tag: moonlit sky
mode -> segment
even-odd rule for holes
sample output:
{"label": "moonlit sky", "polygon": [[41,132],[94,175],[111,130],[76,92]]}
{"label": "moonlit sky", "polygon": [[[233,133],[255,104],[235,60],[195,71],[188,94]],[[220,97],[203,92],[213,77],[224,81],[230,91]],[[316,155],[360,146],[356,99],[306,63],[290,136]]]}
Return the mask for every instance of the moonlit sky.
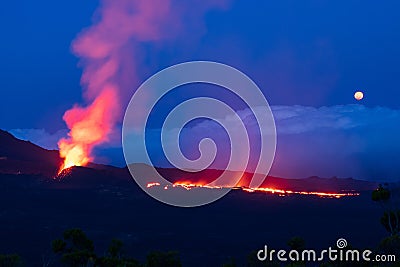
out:
{"label": "moonlit sky", "polygon": [[[400,18],[398,14],[400,2],[394,0],[381,2],[348,0],[343,1],[308,0],[302,1],[231,1],[227,8],[210,10],[194,24],[190,24],[171,42],[160,45],[145,45],[138,79],[142,81],[163,68],[178,63],[191,60],[210,60],[232,65],[248,75],[259,85],[272,107],[277,124],[278,142],[276,158],[271,174],[286,177],[330,176],[349,177],[371,180],[400,181],[400,168],[398,162],[400,127]],[[0,44],[0,79],[1,83],[0,128],[10,131],[18,137],[29,140],[47,148],[56,148],[57,139],[67,133],[62,117],[63,113],[75,103],[83,103],[80,79],[82,69],[78,67],[78,58],[71,53],[70,43],[83,28],[90,26],[94,10],[99,5],[99,1],[30,1],[6,1],[0,10],[0,21],[2,36]],[[123,166],[124,162],[121,151],[119,138],[115,137],[112,142],[96,150],[97,161]],[[364,100],[356,101],[353,96],[357,90],[364,91]],[[155,152],[155,164],[165,165],[163,157]],[[199,138],[202,134],[193,125],[194,138]],[[215,133],[215,140],[224,139],[223,133]],[[215,125],[211,123],[206,127],[213,133]],[[188,13],[197,11],[194,4]],[[138,85],[132,84],[132,93]],[[175,99],[184,97],[178,94]],[[247,111],[241,110],[244,117]]]}

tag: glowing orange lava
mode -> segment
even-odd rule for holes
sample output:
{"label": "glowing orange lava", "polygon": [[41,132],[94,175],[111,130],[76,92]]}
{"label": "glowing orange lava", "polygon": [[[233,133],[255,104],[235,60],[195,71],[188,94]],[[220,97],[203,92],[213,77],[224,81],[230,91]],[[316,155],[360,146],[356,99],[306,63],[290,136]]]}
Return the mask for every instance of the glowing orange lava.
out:
{"label": "glowing orange lava", "polygon": [[161,184],[157,182],[153,182],[155,183],[151,183],[147,184],[147,188],[149,188],[154,186],[158,186]]}
{"label": "glowing orange lava", "polygon": [[284,196],[293,194],[306,195],[315,195],[320,197],[335,198],[340,198],[346,196],[357,196],[360,194],[355,192],[337,193],[318,192],[308,191],[298,191],[284,190],[272,188],[243,188],[244,191],[252,193],[255,192],[265,192],[275,194],[279,194],[277,195]]}
{"label": "glowing orange lava", "polygon": [[85,108],[75,106],[64,114],[63,118],[70,130],[68,138],[63,138],[58,142],[60,157],[64,159],[64,161],[59,170],[59,174],[65,169],[75,166],[86,166],[92,159],[91,153],[94,145],[108,141],[108,136],[112,130],[115,113],[113,108],[117,107],[117,100],[115,91],[112,86],[107,86],[102,92],[94,101],[92,104]]}
{"label": "glowing orange lava", "polygon": [[86,152],[87,150],[83,148],[81,144],[69,144],[66,139],[62,139],[59,143],[60,153],[60,157],[64,158],[64,161],[60,168],[58,173],[61,173],[62,170],[69,168],[73,166],[85,166],[90,161],[90,157],[88,156]]}
{"label": "glowing orange lava", "polygon": [[[237,187],[233,187],[230,189],[240,189],[245,192],[252,193],[257,192],[261,192],[273,194],[278,194],[279,196],[300,195],[314,195],[323,198],[340,198],[346,196],[357,196],[361,194],[354,192],[345,192],[341,193],[325,192],[301,191],[284,190],[280,189],[272,188],[259,188]],[[173,184],[173,187],[181,187],[187,190],[190,190],[194,188],[199,188],[218,189],[225,188],[220,186],[212,186],[204,184],[196,184],[189,182],[177,182]],[[146,187],[160,186],[160,183],[149,183]],[[164,189],[168,189],[168,186],[164,186]]]}
{"label": "glowing orange lava", "polygon": [[194,187],[208,188],[211,189],[220,189],[223,187],[219,186],[212,186],[205,184],[196,184],[185,182],[177,182],[173,184],[174,187],[179,186],[184,188],[188,190],[189,190]]}

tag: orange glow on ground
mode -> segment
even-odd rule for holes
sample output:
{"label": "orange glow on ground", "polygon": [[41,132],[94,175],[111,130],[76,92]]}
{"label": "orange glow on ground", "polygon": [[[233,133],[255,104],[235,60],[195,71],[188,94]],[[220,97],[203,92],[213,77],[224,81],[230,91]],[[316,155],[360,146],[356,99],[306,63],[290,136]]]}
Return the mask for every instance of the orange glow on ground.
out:
{"label": "orange glow on ground", "polygon": [[152,183],[147,184],[147,186],[145,187],[149,188],[154,186],[158,186],[161,185],[157,182]]}
{"label": "orange glow on ground", "polygon": [[[314,195],[323,198],[339,198],[347,196],[359,196],[360,194],[356,192],[345,192],[341,193],[333,192],[326,192],[300,191],[284,190],[273,188],[258,188],[236,187],[232,187],[232,189],[241,189],[242,191],[250,193],[259,192],[274,194],[281,196],[298,195]],[[201,184],[196,184],[188,182],[177,182],[173,184],[173,187],[181,187],[187,190],[190,190],[194,188],[220,189],[224,187],[218,186],[212,186]],[[149,183],[146,187],[160,186],[160,183]],[[167,184],[163,189],[168,189]]]}
{"label": "orange glow on ground", "polygon": [[189,190],[194,187],[208,188],[211,189],[220,189],[223,187],[219,186],[212,186],[205,184],[196,184],[184,182],[177,182],[173,184],[174,187],[179,186],[185,188],[187,190]]}
{"label": "orange glow on ground", "polygon": [[276,194],[283,196],[294,194],[303,195],[315,195],[320,197],[333,198],[340,198],[346,196],[357,196],[360,194],[355,192],[347,193],[333,193],[323,192],[303,191],[299,191],[283,190],[271,188],[243,188],[244,191],[252,193],[255,192],[265,192],[269,193]]}

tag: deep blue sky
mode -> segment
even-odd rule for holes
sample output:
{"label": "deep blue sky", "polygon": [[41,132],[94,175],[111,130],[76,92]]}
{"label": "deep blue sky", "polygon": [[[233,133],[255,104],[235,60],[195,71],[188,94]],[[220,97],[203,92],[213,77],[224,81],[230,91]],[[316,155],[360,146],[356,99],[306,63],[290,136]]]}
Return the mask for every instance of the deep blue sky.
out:
{"label": "deep blue sky", "polygon": [[[267,95],[271,104],[297,104],[317,106],[352,103],[352,92],[358,88],[366,92],[365,104],[373,106],[379,105],[398,108],[399,104],[400,70],[400,25],[398,13],[400,6],[399,1],[386,1],[378,3],[371,1],[316,1],[234,1],[227,11],[212,11],[206,15],[207,32],[198,43],[160,52],[160,66],[190,59],[212,59],[236,66],[248,74],[263,87],[269,88]],[[79,83],[81,71],[77,66],[77,59],[70,51],[70,43],[81,29],[90,25],[93,13],[99,1],[26,1],[6,1],[0,10],[1,40],[0,46],[1,114],[0,124],[3,129],[40,127],[52,130],[62,126],[61,115],[65,109],[82,98]]]}
{"label": "deep blue sky", "polygon": [[[400,108],[399,100],[400,92],[400,30],[400,1],[329,1],[317,0],[295,1],[232,1],[227,10],[214,10],[207,13],[204,19],[204,28],[202,33],[186,30],[171,44],[164,47],[147,47],[147,67],[141,72],[142,80],[164,67],[180,62],[191,60],[212,60],[232,65],[249,75],[263,90],[272,106],[290,106],[296,105],[317,107],[354,104],[353,93],[359,89],[365,92],[365,99],[360,103],[370,109],[381,107],[396,111]],[[49,1],[5,1],[0,10],[1,39],[0,46],[0,75],[1,87],[0,110],[0,128],[8,130],[17,129],[45,129],[49,134],[65,128],[61,115],[76,102],[82,102],[80,81],[81,69],[77,66],[78,60],[71,52],[70,43],[84,27],[90,26],[93,14],[100,1]],[[397,115],[387,125],[400,124]],[[374,136],[364,142],[370,144],[381,136]],[[392,170],[397,178],[400,172]]]}

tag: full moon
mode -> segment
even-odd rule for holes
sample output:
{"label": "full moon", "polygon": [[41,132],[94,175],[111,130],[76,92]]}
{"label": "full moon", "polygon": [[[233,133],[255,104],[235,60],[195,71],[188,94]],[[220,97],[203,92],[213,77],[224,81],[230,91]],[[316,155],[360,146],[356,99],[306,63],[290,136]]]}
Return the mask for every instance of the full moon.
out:
{"label": "full moon", "polygon": [[355,91],[354,97],[355,99],[359,101],[359,100],[363,99],[364,95],[363,92],[359,91],[357,91],[356,93]]}

